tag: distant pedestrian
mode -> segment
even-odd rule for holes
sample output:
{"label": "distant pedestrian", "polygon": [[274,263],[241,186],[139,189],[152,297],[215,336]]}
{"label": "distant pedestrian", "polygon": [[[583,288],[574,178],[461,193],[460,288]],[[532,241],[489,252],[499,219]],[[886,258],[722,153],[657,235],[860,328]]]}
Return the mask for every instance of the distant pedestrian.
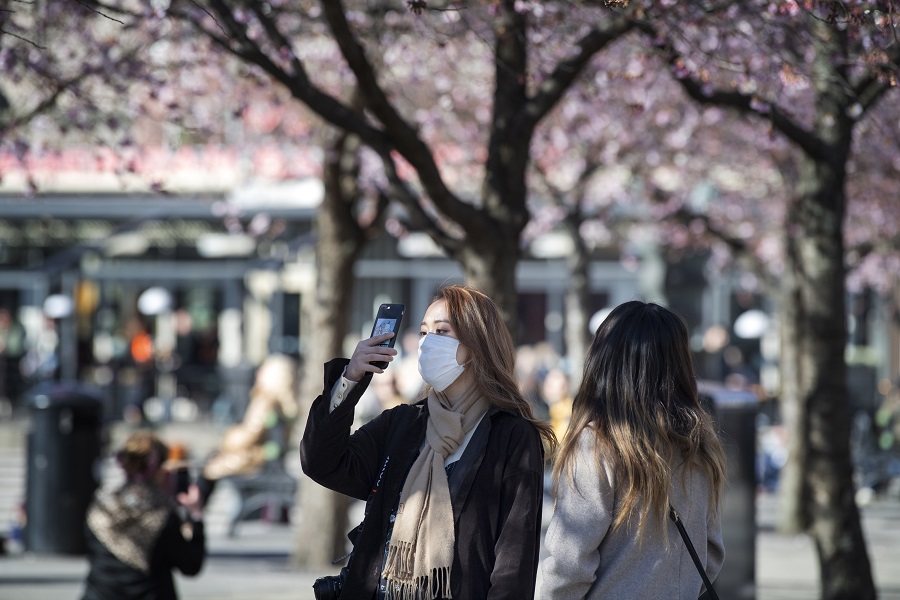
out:
{"label": "distant pedestrian", "polygon": [[700,404],[686,325],[676,314],[656,304],[633,301],[617,306],[599,327],[586,358],[582,383],[574,398],[573,413],[553,471],[557,494],[556,507],[544,542],[550,555],[542,565],[543,580],[541,598],[549,600],[624,598],[664,598],[668,600],[696,600],[704,584],[674,524],[668,520],[670,504],[680,516],[710,580],[716,578],[725,557],[718,511],[725,478],[725,457],[710,416]]}
{"label": "distant pedestrian", "polygon": [[205,504],[215,488],[218,481],[229,476],[254,474],[259,472],[268,461],[281,460],[287,449],[287,442],[298,411],[296,380],[297,364],[291,357],[281,354],[272,354],[267,357],[257,369],[254,385],[250,392],[249,402],[241,422],[229,427],[224,433],[220,444],[203,466],[198,482],[202,499]]}
{"label": "distant pedestrian", "polygon": [[[178,600],[172,573],[174,568],[186,575],[194,576],[201,570],[205,557],[205,540],[199,491],[196,485],[189,486],[187,492],[176,493],[175,483],[165,465],[169,452],[165,444],[149,431],[137,431],[130,436],[116,457],[126,476],[126,482],[119,488],[110,492],[100,489],[88,511],[86,533],[90,568],[82,600]],[[187,520],[183,521],[178,512],[179,504],[187,513]],[[190,529],[187,538],[182,529]]]}

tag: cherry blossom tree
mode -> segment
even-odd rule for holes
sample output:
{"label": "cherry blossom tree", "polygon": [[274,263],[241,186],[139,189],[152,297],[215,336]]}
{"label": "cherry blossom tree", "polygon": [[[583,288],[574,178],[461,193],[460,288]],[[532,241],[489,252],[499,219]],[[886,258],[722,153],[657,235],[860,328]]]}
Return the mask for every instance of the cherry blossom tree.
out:
{"label": "cherry blossom tree", "polygon": [[[118,43],[114,37],[117,31],[97,25],[100,20],[96,14],[85,9],[73,11],[63,3],[5,2],[0,9],[0,63],[3,73],[0,83],[0,148],[22,154],[27,148],[53,139],[54,129],[48,126],[54,118],[67,130],[88,130],[114,125],[117,115],[101,105],[98,98],[122,92],[123,79],[108,76],[108,72],[115,65],[124,73],[132,74],[139,63],[135,57],[142,47],[140,43]],[[22,131],[29,125],[35,125],[26,137]]]}
{"label": "cherry blossom tree", "polygon": [[[416,3],[412,12],[401,2],[241,2],[176,0],[156,4],[157,10],[135,13],[127,2],[87,2],[96,10],[128,23],[154,21],[196,33],[255,72],[263,74],[325,122],[357,138],[383,160],[388,194],[405,205],[411,222],[429,232],[444,250],[461,263],[468,279],[499,301],[512,330],[516,316],[515,271],[520,255],[521,234],[527,222],[526,179],[532,137],[539,123],[573,84],[592,57],[632,27],[626,18],[601,6],[512,1],[429,5]],[[319,549],[321,556],[307,562],[326,562],[334,542],[308,531],[300,533],[306,548]],[[361,104],[351,101],[358,92]]]}
{"label": "cherry blossom tree", "polygon": [[[570,381],[575,387],[580,380],[580,370],[589,345],[590,263],[598,251],[615,249],[626,244],[616,226],[620,209],[627,204],[635,182],[632,159],[639,159],[626,124],[630,109],[625,98],[617,95],[615,85],[608,85],[611,81],[624,84],[611,66],[621,55],[618,51],[625,44],[621,42],[594,60],[584,81],[561,101],[536,135],[534,146],[534,160],[530,174],[529,206],[533,216],[522,235],[527,245],[539,235],[559,230],[568,238],[570,247],[566,260],[569,278],[565,299],[566,320],[565,339]],[[595,108],[599,105],[605,107],[601,112]]]}
{"label": "cherry blossom tree", "polygon": [[[719,223],[742,223],[728,239],[731,250],[750,249],[765,257],[786,249],[782,283],[789,293],[781,306],[802,308],[802,317],[783,320],[802,325],[786,344],[787,383],[785,402],[801,408],[797,438],[808,442],[812,425],[840,450],[844,432],[823,418],[844,404],[846,383],[841,366],[844,337],[843,225],[852,133],[863,116],[879,109],[878,100],[889,90],[892,74],[886,67],[897,62],[882,35],[894,16],[852,2],[851,13],[829,12],[835,3],[798,4],[790,2],[678,6],[671,2],[616,2],[616,12],[598,3],[473,2],[463,7],[449,2],[411,3],[412,14],[399,2],[229,2],[219,0],[160,2],[155,10],[135,13],[128,2],[79,2],[128,27],[169,27],[169,36],[193,31],[201,47],[235,56],[241,73],[270,81],[327,123],[350,135],[336,147],[346,154],[353,138],[372,149],[385,162],[384,188],[405,206],[413,223],[429,232],[448,254],[461,262],[468,278],[500,301],[511,324],[515,314],[514,275],[528,218],[528,178],[535,132],[578,82],[595,57],[637,26],[656,46],[656,55],[669,64],[687,94],[708,109],[648,107],[652,103],[614,96],[596,112],[618,111],[616,119],[627,119],[628,106],[640,106],[660,129],[673,123],[666,145],[679,151],[668,153],[635,143],[633,155],[645,157],[633,167],[646,173],[644,194],[654,200],[653,216],[682,214],[676,192],[685,171],[703,175],[702,161],[691,161],[688,143],[697,131],[732,125],[728,111],[756,117],[743,127],[754,139],[771,135],[783,141],[772,145],[784,160],[760,177],[739,177],[751,165],[773,163],[753,157],[736,167],[721,159],[716,173],[717,193],[741,198],[740,180],[755,182],[757,200],[772,190],[788,190],[785,235],[778,243],[756,241],[752,223],[774,214],[760,207],[694,213],[687,234],[711,233]],[[849,533],[859,548],[858,513],[847,505],[845,457],[815,443],[803,458],[811,473],[802,487],[829,490],[829,504],[810,505],[814,533],[823,548],[823,572],[837,573],[825,588],[843,590],[849,559],[834,548],[837,532]],[[568,213],[576,219],[593,216],[577,228],[610,237],[603,206],[586,207],[588,180],[623,184],[611,165],[622,156],[609,142],[601,161],[588,155],[574,176],[560,178],[551,159],[541,162],[547,194],[568,195]],[[890,253],[860,253],[860,273],[876,257]],[[733,148],[711,140],[706,148],[719,144],[719,155]],[[568,135],[562,127],[548,139],[563,139]],[[653,89],[621,86],[637,95]],[[827,301],[812,294],[828,289]],[[682,229],[672,228],[673,237],[686,235]],[[693,197],[693,209],[705,200]]]}
{"label": "cherry blossom tree", "polygon": [[[854,497],[853,473],[849,447],[849,403],[843,350],[847,342],[844,291],[870,287],[886,294],[896,286],[897,222],[893,195],[897,150],[897,104],[880,99],[895,92],[898,59],[894,31],[896,16],[886,3],[790,3],[726,4],[699,12],[646,3],[640,28],[660,51],[616,55],[616,67],[600,69],[600,78],[627,71],[636,75],[618,101],[609,99],[615,86],[589,92],[605,109],[599,116],[560,105],[560,119],[553,115],[535,162],[546,196],[557,200],[557,211],[545,211],[544,229],[595,213],[607,220],[598,230],[609,241],[625,209],[603,210],[615,193],[644,206],[642,222],[631,228],[628,238],[649,227],[673,251],[700,247],[720,266],[734,259],[757,276],[751,279],[774,296],[782,325],[782,400],[794,445],[791,467],[787,469],[783,515],[817,539],[825,597],[875,593]],[[668,63],[682,94],[665,83],[640,81],[641,71],[659,72],[659,58]],[[619,106],[637,106],[627,131],[615,133],[607,121]],[[634,130],[654,141],[655,147],[632,146],[643,162],[626,159]],[[608,171],[623,168],[624,191],[609,183]],[[606,174],[605,184],[592,188],[584,180]],[[574,246],[579,254],[587,249],[583,242]],[[854,542],[841,550],[839,540]]]}
{"label": "cherry blossom tree", "polygon": [[[352,132],[387,161],[396,195],[451,256],[462,262],[467,278],[497,299],[507,312],[507,323],[513,323],[516,310],[515,266],[520,254],[520,235],[529,217],[525,203],[525,178],[531,137],[539,122],[574,82],[589,59],[630,27],[626,19],[601,7],[506,1],[471,3],[465,7],[446,4],[411,15],[401,3],[304,2],[232,3],[212,0],[208,2],[173,2],[164,9],[165,17],[190,24],[206,38],[272,78],[324,120],[341,129]],[[467,150],[484,163],[483,174],[476,193],[470,195],[463,185],[453,189],[438,163],[439,131],[433,123],[477,89],[480,120],[457,129],[456,134],[473,134],[479,146],[467,145]],[[343,60],[327,71],[313,70],[315,55],[338,49]],[[321,18],[327,26],[320,39],[297,35],[298,30]],[[354,109],[348,101],[347,88],[358,87],[364,109]],[[532,44],[533,32],[539,29],[550,44]],[[439,101],[426,109],[416,102],[430,95]],[[102,9],[119,15],[121,7],[112,2]],[[349,73],[352,85],[334,79]],[[442,76],[429,78],[440,66]],[[444,147],[457,143],[450,135]],[[548,35],[551,28],[559,38]],[[382,60],[386,70],[377,69]]]}

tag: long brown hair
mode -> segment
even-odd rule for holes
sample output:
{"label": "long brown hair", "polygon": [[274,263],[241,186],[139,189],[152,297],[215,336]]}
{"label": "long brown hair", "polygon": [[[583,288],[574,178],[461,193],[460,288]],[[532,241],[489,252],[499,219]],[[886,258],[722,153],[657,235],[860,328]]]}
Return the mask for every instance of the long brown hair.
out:
{"label": "long brown hair", "polygon": [[684,461],[683,479],[691,468],[700,469],[708,478],[710,510],[716,515],[725,478],[725,456],[711,416],[700,403],[686,324],[677,314],[657,304],[633,301],[618,305],[598,328],[586,358],[582,382],[574,398],[570,426],[562,441],[553,474],[556,487],[563,472],[571,477],[579,437],[585,429],[591,431],[595,440],[595,461],[611,464],[617,478],[617,504],[612,526],[616,528],[636,520],[639,538],[643,533],[649,517],[662,522],[666,517],[673,474]]}
{"label": "long brown hair", "polygon": [[544,441],[547,449],[552,452],[557,447],[557,441],[549,424],[536,418],[528,401],[522,396],[515,374],[515,347],[512,337],[503,320],[499,308],[495,302],[482,292],[468,285],[450,285],[439,289],[433,301],[445,300],[449,318],[461,344],[469,351],[476,386],[489,403],[526,419],[537,429]]}

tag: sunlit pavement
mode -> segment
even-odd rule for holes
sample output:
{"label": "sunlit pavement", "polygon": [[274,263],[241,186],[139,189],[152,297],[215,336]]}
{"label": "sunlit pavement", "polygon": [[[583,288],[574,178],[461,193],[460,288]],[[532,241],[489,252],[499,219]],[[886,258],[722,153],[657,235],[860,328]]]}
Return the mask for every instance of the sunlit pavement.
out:
{"label": "sunlit pavement", "polygon": [[[291,565],[290,556],[293,540],[290,526],[254,521],[242,523],[235,538],[225,535],[229,503],[233,501],[227,487],[214,493],[209,510],[209,557],[202,573],[196,578],[175,577],[183,600],[313,600],[312,583],[320,574],[297,569]],[[756,571],[756,600],[810,600],[818,598],[818,573],[813,545],[807,536],[788,536],[774,532],[777,505],[773,496],[761,495],[757,500]],[[36,556],[25,553],[0,556],[0,600],[56,600],[80,598],[87,566],[84,557]],[[881,600],[900,600],[900,499],[878,499],[862,507],[863,522]],[[24,488],[24,429],[21,423],[0,422],[0,531],[6,532],[12,517],[11,507]],[[214,426],[190,424],[166,427],[160,432],[168,440],[190,439],[199,455],[212,447],[218,434]],[[545,509],[545,522],[550,516],[550,504]]]}

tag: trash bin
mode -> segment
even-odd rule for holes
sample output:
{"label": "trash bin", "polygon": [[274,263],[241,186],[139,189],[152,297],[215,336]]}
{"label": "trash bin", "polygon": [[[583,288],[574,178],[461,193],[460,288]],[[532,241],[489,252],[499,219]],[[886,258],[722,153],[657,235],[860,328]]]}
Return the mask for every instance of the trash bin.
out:
{"label": "trash bin", "polygon": [[701,398],[710,408],[716,418],[727,459],[727,480],[721,517],[725,550],[725,562],[713,585],[719,597],[743,600],[755,599],[756,509],[756,419],[759,407],[758,397],[753,391],[741,389],[733,390],[712,382],[700,382],[699,389]]}
{"label": "trash bin", "polygon": [[45,383],[37,386],[26,393],[25,403],[30,412],[30,426],[26,439],[26,483],[24,549],[37,554],[84,554],[86,550],[84,538],[84,525],[87,508],[98,485],[98,479],[95,469],[101,452],[104,400],[88,387],[77,384]]}

